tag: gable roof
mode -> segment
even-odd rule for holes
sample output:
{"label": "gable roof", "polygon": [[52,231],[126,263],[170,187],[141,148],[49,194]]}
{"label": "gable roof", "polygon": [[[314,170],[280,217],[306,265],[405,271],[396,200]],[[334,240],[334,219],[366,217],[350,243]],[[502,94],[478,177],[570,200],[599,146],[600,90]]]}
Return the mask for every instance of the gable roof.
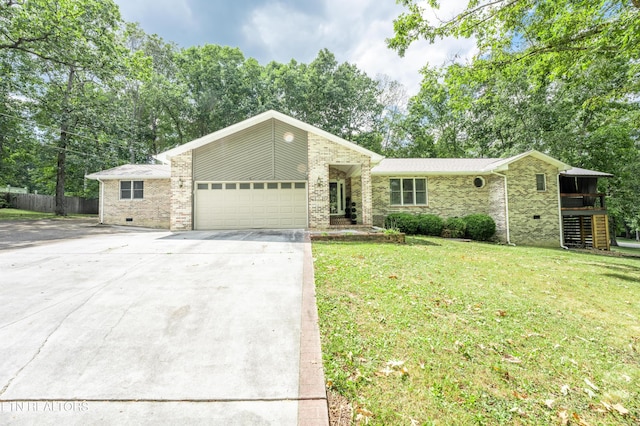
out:
{"label": "gable roof", "polygon": [[426,174],[441,175],[445,174],[456,175],[483,174],[508,170],[510,164],[528,156],[533,157],[551,164],[557,167],[561,170],[566,170],[572,168],[564,163],[538,151],[533,150],[508,158],[433,158],[384,159],[372,169],[372,174],[377,175],[383,175]]}
{"label": "gable roof", "polygon": [[189,142],[159,154],[154,158],[166,164],[172,157],[203,146],[271,119],[275,119],[308,132],[318,135],[345,147],[361,153],[370,157],[372,162],[377,163],[385,157],[323,130],[289,116],[273,110],[270,110],[248,119]]}
{"label": "gable roof", "polygon": [[86,175],[86,178],[98,180],[121,179],[169,179],[171,174],[169,165],[131,164],[124,165],[109,169]]}
{"label": "gable roof", "polygon": [[577,177],[613,177],[613,174],[607,173],[591,170],[574,167],[570,169],[559,173],[564,176]]}

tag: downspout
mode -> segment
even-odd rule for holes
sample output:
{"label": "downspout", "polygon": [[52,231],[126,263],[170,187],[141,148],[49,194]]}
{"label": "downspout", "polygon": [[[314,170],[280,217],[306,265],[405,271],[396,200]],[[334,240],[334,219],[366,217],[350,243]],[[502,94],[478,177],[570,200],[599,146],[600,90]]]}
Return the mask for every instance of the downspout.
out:
{"label": "downspout", "polygon": [[561,204],[560,187],[560,175],[558,172],[557,179],[558,202],[559,223],[560,243],[560,247],[566,250],[570,249],[565,245],[563,231],[562,208]]}
{"label": "downspout", "polygon": [[99,218],[100,224],[104,224],[104,208],[103,210],[104,204],[104,183],[101,179],[97,179],[100,184],[100,197],[99,214]]}
{"label": "downspout", "polygon": [[501,177],[504,179],[505,199],[505,203],[506,225],[506,230],[507,244],[511,246],[515,246],[510,239],[510,227],[509,208],[508,193],[507,176],[494,171],[490,173]]}

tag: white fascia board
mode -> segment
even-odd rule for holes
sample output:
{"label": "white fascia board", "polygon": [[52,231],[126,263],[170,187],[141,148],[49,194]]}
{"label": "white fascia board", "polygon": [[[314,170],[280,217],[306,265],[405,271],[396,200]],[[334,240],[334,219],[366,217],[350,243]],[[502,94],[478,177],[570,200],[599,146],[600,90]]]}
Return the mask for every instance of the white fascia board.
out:
{"label": "white fascia board", "polygon": [[168,180],[171,178],[170,176],[162,177],[157,176],[129,175],[113,176],[115,175],[107,175],[92,174],[88,175],[85,175],[85,178],[95,180],[155,180],[160,180],[164,179]]}
{"label": "white fascia board", "polygon": [[491,172],[483,171],[470,171],[448,172],[428,172],[412,171],[392,172],[394,171],[376,172],[372,171],[372,176],[468,176],[487,175]]}

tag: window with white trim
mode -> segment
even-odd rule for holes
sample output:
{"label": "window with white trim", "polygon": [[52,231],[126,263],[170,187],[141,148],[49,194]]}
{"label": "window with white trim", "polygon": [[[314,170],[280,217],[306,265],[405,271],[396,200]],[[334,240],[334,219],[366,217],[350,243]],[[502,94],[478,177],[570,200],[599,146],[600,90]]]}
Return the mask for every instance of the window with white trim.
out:
{"label": "window with white trim", "polygon": [[427,185],[426,178],[392,178],[390,181],[390,205],[427,205]]}
{"label": "window with white trim", "polygon": [[546,191],[546,175],[544,174],[536,174],[536,183],[537,191]]}
{"label": "window with white trim", "polygon": [[144,195],[144,181],[120,181],[120,199],[126,200],[129,199],[143,199]]}

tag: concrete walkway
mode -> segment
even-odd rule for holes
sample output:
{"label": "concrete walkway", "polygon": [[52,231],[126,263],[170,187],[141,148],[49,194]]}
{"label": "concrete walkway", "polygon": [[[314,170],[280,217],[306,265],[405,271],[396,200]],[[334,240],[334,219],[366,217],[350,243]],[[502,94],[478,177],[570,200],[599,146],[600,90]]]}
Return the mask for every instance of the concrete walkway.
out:
{"label": "concrete walkway", "polygon": [[0,424],[127,424],[328,425],[313,285],[313,274],[310,245],[303,231],[254,232],[149,232],[101,235],[0,250],[0,405]]}

